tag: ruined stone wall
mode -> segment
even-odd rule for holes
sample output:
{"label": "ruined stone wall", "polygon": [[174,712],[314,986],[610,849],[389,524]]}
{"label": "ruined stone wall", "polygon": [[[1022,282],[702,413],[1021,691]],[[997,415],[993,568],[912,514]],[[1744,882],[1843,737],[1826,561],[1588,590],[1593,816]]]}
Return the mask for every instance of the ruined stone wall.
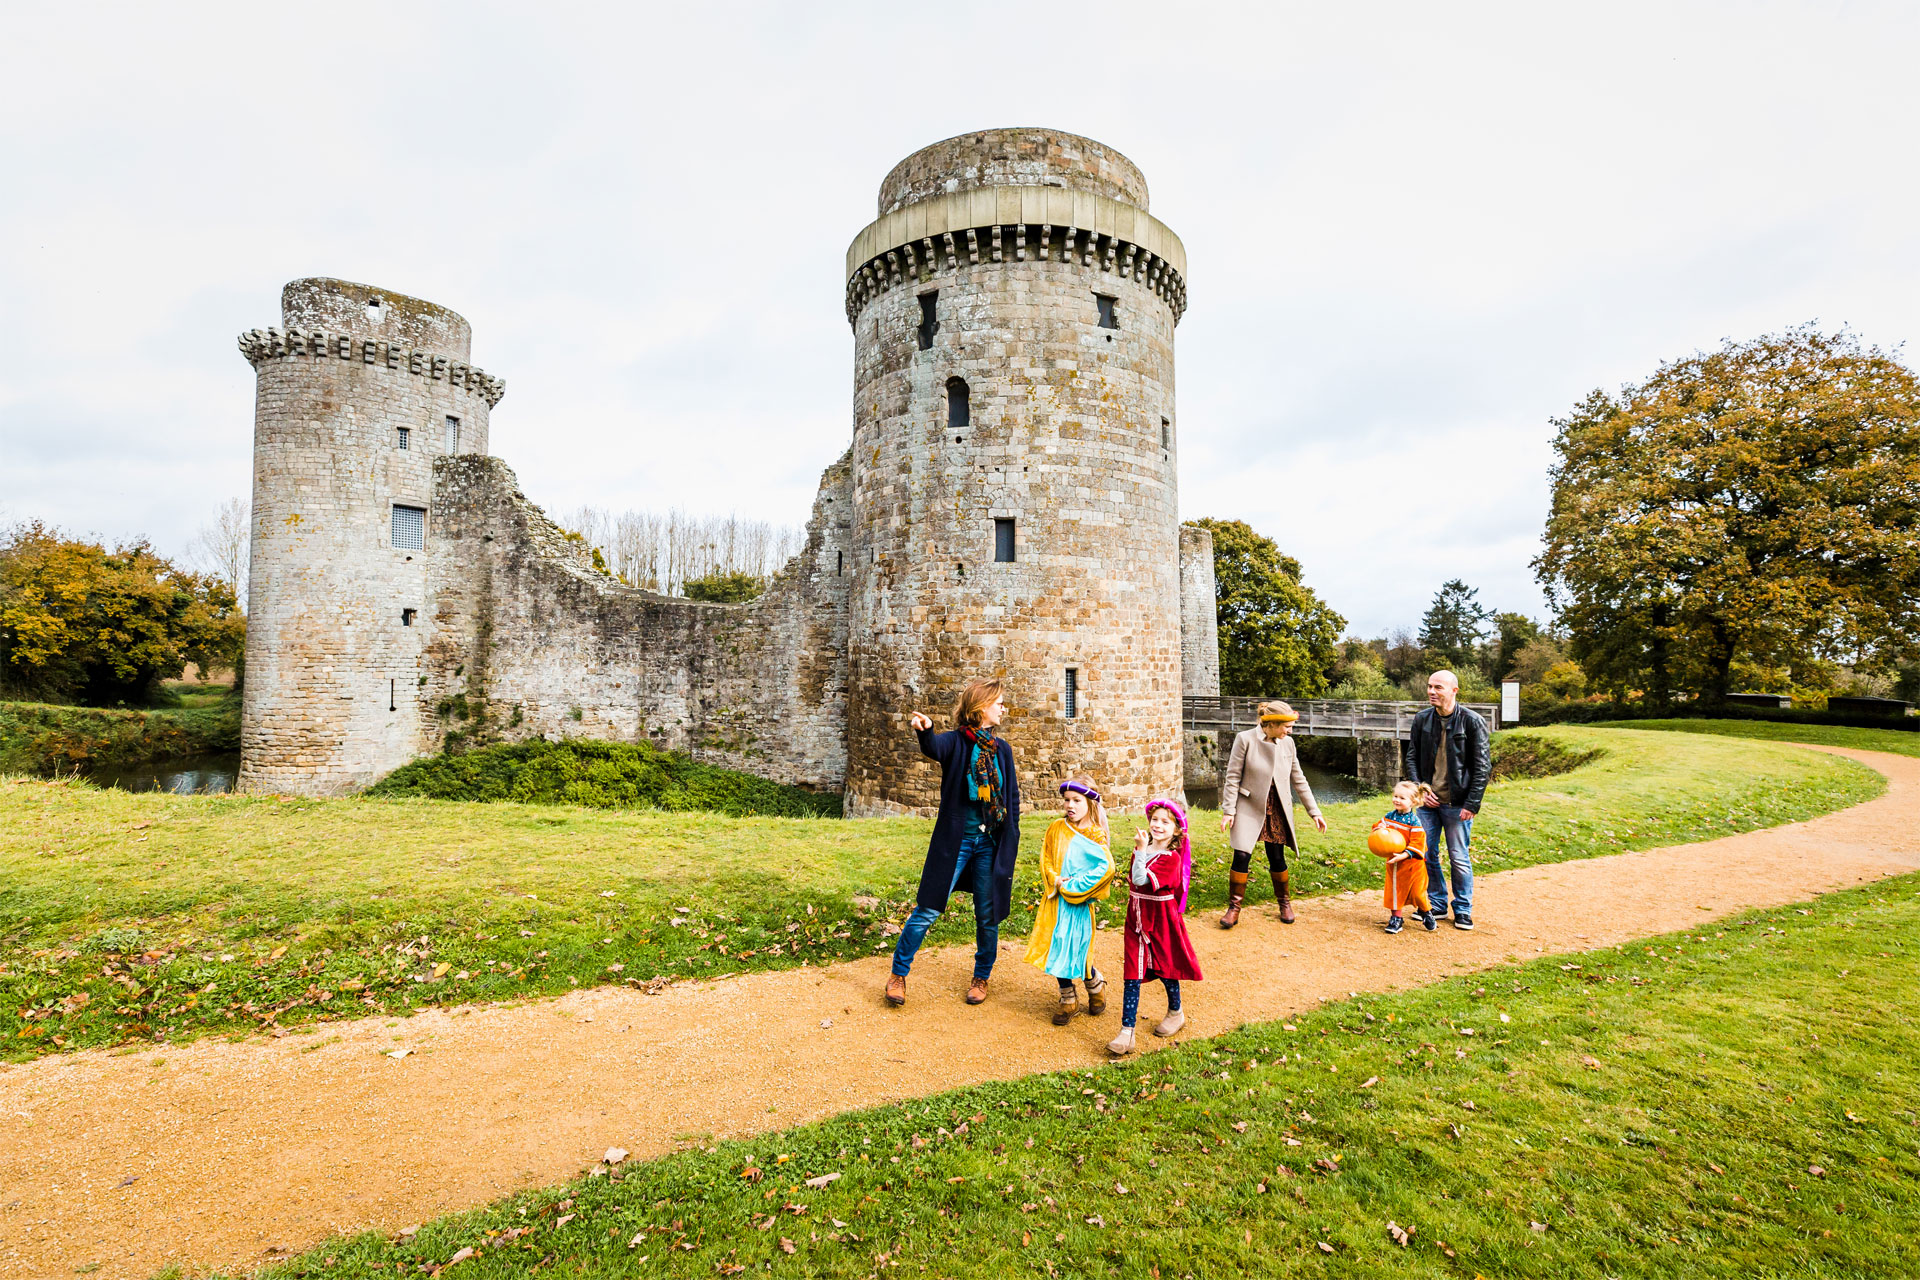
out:
{"label": "ruined stone wall", "polygon": [[417,693],[430,632],[426,607],[430,586],[425,553],[394,546],[394,505],[426,509],[427,542],[435,538],[432,467],[448,450],[446,419],[460,420],[459,451],[485,453],[490,409],[505,391],[503,382],[469,366],[469,330],[463,318],[431,304],[344,281],[304,280],[288,284],[282,300],[283,326],[242,334],[239,348],[257,371],[251,562],[240,785],[248,789],[335,795],[363,786],[422,752],[430,732]]}
{"label": "ruined stone wall", "polygon": [[[1180,582],[1182,629],[1182,696],[1219,697],[1220,686],[1216,596],[1212,535],[1209,529],[1185,523],[1180,528]],[[1184,733],[1184,784],[1191,792],[1219,788],[1221,766],[1215,733],[1188,731]]]}
{"label": "ruined stone wall", "polygon": [[[1115,209],[1104,182],[1059,193],[1060,223],[1043,223],[1049,193],[1003,188],[1014,213],[1031,204],[1035,218],[957,233],[927,224],[913,250],[887,251],[895,227],[914,229],[917,205],[894,211],[855,240],[848,300],[856,338],[853,480],[855,574],[849,674],[849,812],[931,811],[938,799],[938,769],[919,754],[907,717],[924,708],[945,728],[954,697],[967,680],[989,672],[1008,679],[1009,734],[1033,804],[1057,804],[1051,784],[1070,771],[1089,771],[1115,806],[1181,792],[1181,616],[1174,396],[1174,331],[1185,289],[1170,265],[1185,253],[1143,210]],[[922,174],[913,190],[946,191],[936,172],[952,146],[940,143],[895,170]],[[1015,520],[1016,560],[995,562],[995,520]],[[1047,169],[1063,188],[1091,181],[1078,163]],[[953,409],[955,378],[968,383],[966,426]],[[1095,210],[1109,227],[1069,224],[1076,210]],[[1097,294],[1114,299],[1115,327],[1104,327]],[[1077,683],[1076,715],[1064,706],[1067,670]],[[945,194],[932,199],[944,211],[972,208]],[[936,293],[929,332],[921,296]],[[1063,149],[1039,147],[1031,155],[1043,160]],[[1025,169],[1002,175],[1011,182],[1031,179]]]}
{"label": "ruined stone wall", "polygon": [[819,790],[839,791],[844,784],[850,465],[844,457],[824,474],[802,551],[759,598],[746,605],[705,604],[628,587],[592,568],[588,548],[566,535],[521,493],[512,472],[496,458],[445,459],[435,470],[436,537],[428,560],[435,618],[421,698],[430,724],[427,748],[544,736],[649,741],[708,761]]}

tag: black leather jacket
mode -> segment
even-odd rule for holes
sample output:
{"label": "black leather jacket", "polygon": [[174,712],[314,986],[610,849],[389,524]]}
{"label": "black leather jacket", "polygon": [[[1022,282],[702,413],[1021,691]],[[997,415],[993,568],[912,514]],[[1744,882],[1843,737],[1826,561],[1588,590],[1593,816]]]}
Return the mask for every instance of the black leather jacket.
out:
{"label": "black leather jacket", "polygon": [[[1448,781],[1454,804],[1477,814],[1480,810],[1491,772],[1490,733],[1484,720],[1476,712],[1456,703],[1448,737]],[[1418,782],[1430,782],[1440,731],[1440,714],[1430,705],[1415,716],[1409,739],[1403,743],[1402,758],[1403,776]]]}

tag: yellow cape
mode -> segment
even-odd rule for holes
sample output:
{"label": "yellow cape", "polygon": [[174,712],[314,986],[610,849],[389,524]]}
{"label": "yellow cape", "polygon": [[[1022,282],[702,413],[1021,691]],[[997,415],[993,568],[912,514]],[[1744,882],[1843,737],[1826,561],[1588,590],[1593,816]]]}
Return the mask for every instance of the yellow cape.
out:
{"label": "yellow cape", "polygon": [[1063,899],[1075,905],[1109,897],[1115,870],[1111,865],[1108,874],[1089,893],[1068,895],[1059,889],[1059,881],[1066,849],[1074,835],[1081,835],[1110,850],[1106,832],[1097,826],[1077,829],[1063,817],[1055,820],[1045,832],[1040,862],[1040,883],[1042,896],[1024,960],[1044,971],[1058,918],[1059,902]]}

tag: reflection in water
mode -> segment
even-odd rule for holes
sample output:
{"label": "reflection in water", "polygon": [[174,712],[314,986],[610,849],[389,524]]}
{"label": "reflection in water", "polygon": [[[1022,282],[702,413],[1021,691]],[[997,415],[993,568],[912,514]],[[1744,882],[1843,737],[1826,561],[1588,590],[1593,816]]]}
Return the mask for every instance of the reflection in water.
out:
{"label": "reflection in water", "polygon": [[224,794],[231,791],[237,776],[240,759],[238,752],[228,753],[209,753],[118,768],[104,768],[88,773],[88,779],[96,785],[134,792],[163,792],[181,795],[201,795]]}
{"label": "reflection in water", "polygon": [[[1329,772],[1310,765],[1302,765],[1303,771],[1317,801],[1323,805],[1356,802],[1370,793],[1355,776]],[[1187,788],[1189,803],[1196,809],[1218,809],[1220,805],[1219,788]]]}

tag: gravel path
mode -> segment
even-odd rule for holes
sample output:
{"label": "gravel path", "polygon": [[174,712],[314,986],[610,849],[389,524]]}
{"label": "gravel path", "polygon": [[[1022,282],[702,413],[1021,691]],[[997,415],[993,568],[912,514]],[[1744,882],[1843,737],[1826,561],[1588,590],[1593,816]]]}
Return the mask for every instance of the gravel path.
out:
{"label": "gravel path", "polygon": [[[549,1001],[330,1024],[315,1034],[138,1051],[88,1051],[0,1069],[0,1276],[143,1279],[166,1266],[247,1268],[341,1232],[397,1228],[579,1173],[610,1145],[646,1159],[691,1140],[747,1135],[969,1083],[1097,1062],[1118,1025],[1118,992],[1105,1016],[1049,1026],[1055,984],[1018,961],[1024,940],[1006,940],[990,1001],[974,1009],[963,1004],[971,947],[922,953],[902,1011],[881,1003],[886,958],[679,986],[656,996],[603,987]],[[1310,1007],[1320,998],[1410,986],[1532,955],[1601,947],[1920,868],[1920,845],[1905,818],[1920,801],[1920,759],[1835,749],[1888,775],[1883,798],[1809,822],[1703,843],[1485,875],[1476,881],[1476,932],[1382,934],[1376,892],[1308,900],[1288,928],[1264,905],[1227,934],[1196,916],[1193,938],[1211,980],[1187,986],[1188,1036],[1207,1036]],[[1118,936],[1103,931],[1095,955],[1108,974],[1119,973]],[[1142,1028],[1160,1016],[1160,994],[1152,988],[1143,999]]]}

